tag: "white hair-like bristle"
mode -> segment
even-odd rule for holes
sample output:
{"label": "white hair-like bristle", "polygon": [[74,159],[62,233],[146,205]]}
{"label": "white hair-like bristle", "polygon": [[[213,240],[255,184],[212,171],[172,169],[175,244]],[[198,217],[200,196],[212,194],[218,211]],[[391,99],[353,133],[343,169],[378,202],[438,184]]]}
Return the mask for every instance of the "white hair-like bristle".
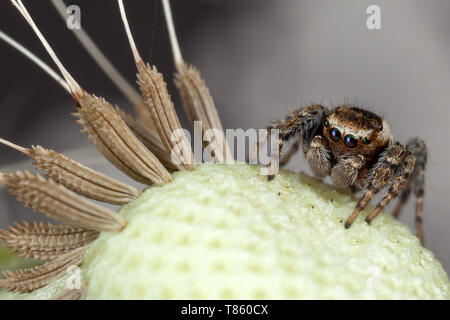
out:
{"label": "white hair-like bristle", "polygon": [[25,7],[21,1],[22,0],[11,0],[12,3],[22,15],[34,31],[38,37],[52,59],[55,63],[65,79],[73,95],[75,93],[81,94],[83,91],[79,85],[65,68],[60,61],[49,44],[36,25]]}
{"label": "white hair-like bristle", "polygon": [[125,10],[122,0],[118,0],[118,3],[122,20],[124,24],[125,29],[131,48],[135,61],[136,62],[142,61],[136,46],[132,35],[130,29]]}
{"label": "white hair-like bristle", "polygon": [[5,145],[22,153],[27,154],[28,149],[25,148],[17,145],[4,139],[0,138],[0,143]]}
{"label": "white hair-like bristle", "polygon": [[[107,58],[83,28],[82,28],[73,33],[77,38],[86,50],[105,73],[123,94],[135,105],[142,104],[142,99],[140,95],[132,85],[127,81]],[[51,0],[51,1],[64,20],[66,17],[66,6],[62,0]]]}
{"label": "white hair-like bristle", "polygon": [[6,34],[0,30],[0,38],[24,55],[38,66],[63,87],[66,91],[70,93],[70,88],[66,81],[61,77],[49,66],[27,49],[19,43],[10,37]]}
{"label": "white hair-like bristle", "polygon": [[178,69],[184,64],[183,58],[181,52],[176,33],[174,25],[173,18],[170,5],[169,0],[162,0],[162,3],[164,11],[166,23],[168,29],[174,60],[175,64]]}

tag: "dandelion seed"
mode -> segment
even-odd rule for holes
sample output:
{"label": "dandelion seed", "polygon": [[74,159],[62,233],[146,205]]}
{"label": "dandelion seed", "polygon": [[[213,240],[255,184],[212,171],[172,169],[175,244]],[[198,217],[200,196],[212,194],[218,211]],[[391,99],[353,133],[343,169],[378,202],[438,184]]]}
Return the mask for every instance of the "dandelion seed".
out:
{"label": "dandelion seed", "polygon": [[164,146],[161,142],[160,138],[147,128],[141,121],[136,119],[131,115],[126,113],[122,110],[116,107],[116,111],[136,136],[148,149],[152,151],[159,160],[167,169],[174,170],[182,170],[183,166],[173,163],[170,157]]}
{"label": "dandelion seed", "polygon": [[162,75],[155,66],[151,67],[149,64],[145,64],[140,56],[131,33],[122,0],[118,0],[119,7],[122,19],[131,48],[138,72],[138,83],[146,104],[150,111],[153,121],[160,136],[162,142],[165,146],[168,152],[173,151],[173,156],[177,158],[174,162],[179,163],[186,169],[191,170],[195,168],[193,154],[190,146],[185,136],[181,136],[181,141],[174,140],[174,133],[181,129],[181,125],[177,116],[170,96],[168,92],[167,87]]}
{"label": "dandelion seed", "polygon": [[[47,174],[50,179],[27,172],[7,173],[0,173],[0,181],[7,185],[11,194],[15,195],[26,207],[31,207],[49,217],[69,224],[63,225],[24,222],[0,231],[0,239],[15,252],[25,257],[49,261],[43,265],[34,268],[4,273],[5,278],[0,279],[0,285],[11,291],[29,292],[48,284],[52,279],[62,276],[68,266],[80,265],[87,245],[98,237],[100,231],[119,231],[125,227],[125,220],[118,214],[79,197],[76,193],[98,200],[115,204],[126,204],[140,195],[140,191],[86,167],[63,155],[39,146],[26,149],[1,138],[0,142],[25,154],[34,160],[33,164]],[[99,151],[113,164],[135,180],[148,184],[155,183],[161,185],[170,181],[171,177],[162,163],[171,170],[194,169],[192,150],[185,137],[182,136],[181,145],[174,157],[170,152],[181,141],[173,141],[172,133],[181,127],[165,83],[161,74],[156,69],[144,64],[141,58],[135,61],[139,71],[138,82],[145,102],[158,129],[159,137],[143,124],[141,119],[136,120],[118,108],[111,106],[106,100],[85,92],[65,68],[35,24],[25,7],[20,0],[12,0],[12,4],[16,7],[32,28],[57,66],[64,78],[59,77],[53,70],[16,42],[0,31],[0,37],[22,52],[56,80],[74,99],[78,110],[74,115]],[[105,58],[85,33],[82,41],[98,62]],[[54,299],[78,299],[84,297],[84,290],[64,290]],[[132,39],[123,9],[123,5],[120,0],[121,11],[133,51],[136,59],[137,50]],[[56,7],[63,5],[61,0],[52,0]],[[128,97],[137,103],[138,99],[128,91]],[[148,150],[153,150],[157,156]]]}
{"label": "dandelion seed", "polygon": [[143,183],[148,184],[155,183],[159,185],[163,185],[171,180],[170,174],[155,156],[142,144],[116,112],[112,106],[103,99],[92,95],[85,94],[77,97],[80,107],[74,115],[80,119],[79,123],[83,126],[89,137],[100,152],[113,164],[132,178]]}
{"label": "dandelion seed", "polygon": [[[47,284],[53,279],[64,274],[68,266],[80,265],[88,244],[96,239],[101,231],[120,231],[126,226],[125,220],[117,213],[81,198],[77,193],[96,200],[117,204],[128,203],[140,195],[140,191],[86,167],[63,155],[40,146],[24,148],[1,138],[2,143],[25,154],[34,160],[33,164],[47,174],[50,179],[27,172],[0,173],[0,179],[9,189],[24,205],[67,224],[63,225],[24,222],[0,231],[0,239],[16,253],[25,257],[50,261],[40,266],[14,272],[5,272],[0,285],[10,291],[30,292]],[[83,90],[62,64],[36,25],[20,0],[11,1],[32,28],[65,79],[60,78],[53,70],[13,40],[0,31],[0,37],[32,59],[73,96],[78,111],[74,114],[99,151],[113,164],[134,179],[146,184],[155,183],[161,185],[169,182],[171,178],[165,166],[170,170],[191,169],[195,167],[191,148],[184,135],[179,142],[172,138],[172,133],[181,128],[163,77],[155,68],[145,64],[141,59],[135,60],[139,72],[138,81],[144,100],[157,127],[159,136],[155,135],[150,128],[144,125],[142,119],[135,119],[118,108],[111,105],[105,100]],[[81,40],[98,62],[106,58],[85,33]],[[78,299],[83,297],[85,292],[83,288],[79,290],[64,290],[53,299]],[[121,1],[118,1],[135,58],[139,55],[131,35]],[[138,99],[128,90],[128,97],[137,103]],[[61,6],[63,1],[53,0],[54,6]],[[181,145],[177,153],[171,154],[177,145]],[[122,83],[122,90],[127,89]]]}
{"label": "dandelion seed", "polygon": [[[141,97],[136,89],[131,86],[120,73],[111,63],[89,36],[83,28],[82,28],[73,33],[87,51],[109,78],[126,97],[132,102],[135,107],[139,120],[143,122],[152,131],[154,131],[154,125]],[[62,0],[51,0],[51,1],[63,19],[66,19],[66,6]]]}
{"label": "dandelion seed", "polygon": [[[291,279],[299,256],[306,255],[310,260],[312,267],[301,275],[313,275],[312,280],[317,273],[314,263],[324,264],[320,250],[330,251],[330,247],[323,248],[319,245],[314,252],[297,246],[286,247],[283,239],[287,238],[295,240],[300,229],[308,232],[316,230],[319,223],[321,228],[326,227],[329,231],[334,232],[333,224],[323,225],[322,218],[306,219],[304,226],[299,223],[294,229],[291,222],[297,223],[296,214],[304,216],[304,212],[298,212],[294,209],[283,219],[287,212],[285,206],[281,206],[278,200],[275,204],[267,205],[274,191],[273,184],[269,186],[265,180],[259,179],[252,167],[242,166],[243,170],[237,167],[215,166],[210,166],[210,169],[200,168],[198,173],[180,173],[189,179],[187,184],[186,179],[176,180],[161,193],[161,188],[154,188],[155,193],[147,193],[141,197],[137,203],[128,205],[122,212],[129,217],[134,215],[134,221],[130,221],[127,232],[119,234],[103,233],[99,242],[90,244],[92,251],[86,252],[89,243],[97,238],[102,230],[120,230],[125,227],[125,222],[119,214],[103,208],[86,200],[63,186],[56,183],[53,179],[47,180],[41,176],[28,173],[0,174],[0,179],[10,188],[10,192],[26,205],[40,211],[48,216],[70,224],[62,225],[24,222],[15,226],[10,226],[8,230],[0,230],[0,240],[5,241],[8,246],[23,256],[50,260],[41,266],[14,272],[4,272],[4,278],[0,278],[0,285],[10,291],[30,292],[48,284],[53,280],[66,274],[72,267],[82,265],[85,254],[92,254],[86,256],[86,269],[94,274],[91,284],[97,283],[97,288],[92,284],[90,292],[100,287],[103,294],[108,294],[112,291],[117,294],[117,290],[109,290],[112,279],[115,288],[120,287],[122,280],[127,288],[126,294],[138,294],[138,297],[149,297],[148,293],[143,289],[151,288],[152,293],[160,291],[167,297],[178,293],[180,284],[180,277],[170,277],[173,273],[165,271],[170,270],[179,271],[181,266],[187,278],[192,278],[189,269],[198,270],[198,268],[187,268],[190,257],[203,254],[201,261],[206,262],[204,270],[208,269],[211,265],[211,261],[226,261],[239,245],[241,253],[234,262],[243,272],[239,280],[246,280],[243,287],[250,288],[250,292],[244,292],[238,287],[230,287],[228,283],[216,283],[215,287],[218,291],[208,289],[203,291],[214,294],[220,297],[224,295],[224,287],[226,296],[241,295],[273,296],[292,298],[294,294],[303,294],[304,286],[296,284],[288,288],[281,288],[278,293],[267,280],[263,283],[254,281],[255,269],[253,265],[248,264],[249,258],[262,264],[262,268],[256,268],[259,274],[258,279],[268,279],[264,273],[267,268],[269,277],[275,272],[278,279]],[[131,36],[124,11],[122,1],[118,1],[134,56],[140,59],[135,61],[139,71],[138,80],[148,107],[152,112],[152,117],[157,120],[159,138],[143,125],[141,119],[136,120],[119,109],[112,106],[102,99],[86,93],[73,79],[58,60],[48,44],[40,33],[20,0],[14,0],[13,3],[25,17],[37,34],[65,77],[60,83],[69,90],[76,101],[78,110],[77,117],[98,148],[111,162],[138,181],[146,183],[158,182],[162,184],[168,182],[170,177],[162,163],[169,169],[193,169],[192,152],[185,139],[181,141],[184,145],[175,158],[168,158],[169,154],[173,147],[169,138],[173,128],[180,129],[178,121],[164,81],[156,69],[144,64],[140,58]],[[41,147],[34,147],[30,149],[20,147],[5,140],[0,141],[34,158],[37,166],[60,183],[70,187],[74,184],[79,186],[79,191],[87,196],[98,191],[86,191],[82,185],[88,184],[89,188],[93,188],[92,184],[99,184],[106,183],[101,176],[85,176],[90,172],[80,168],[81,164],[73,164],[72,160]],[[212,128],[219,128],[220,122],[217,116],[213,114],[215,110],[213,103],[205,84],[196,70],[186,66],[181,58],[181,53],[179,49],[174,50],[175,60],[181,62],[186,69],[180,73],[180,78],[184,72],[186,79],[179,79],[183,87],[180,91],[189,106],[186,110],[191,113],[192,120],[196,117],[208,122],[208,126]],[[176,240],[176,245],[183,245],[183,251],[176,250],[177,259],[167,259],[174,261],[160,263],[162,257],[156,257],[152,264],[153,273],[145,274],[149,265],[133,259],[125,259],[126,263],[116,263],[122,252],[132,253],[131,258],[138,256],[142,247],[146,249],[151,241],[151,245],[166,252],[168,242],[160,240],[166,237],[168,229],[178,226],[173,222],[181,219],[183,229],[170,230],[171,234],[181,232]],[[432,258],[429,263],[425,273],[417,275],[428,282],[425,291],[414,288],[401,293],[407,296],[417,297],[417,292],[420,291],[421,297],[432,298],[448,297],[448,279],[440,264]],[[282,249],[277,251],[262,255],[255,251],[254,246],[249,246],[245,242],[245,237],[250,238],[256,236],[269,243],[273,247]],[[292,182],[292,186],[278,186],[286,189],[286,197],[295,202],[296,195],[293,189],[302,188],[309,184],[301,181],[302,179],[292,179],[292,174],[282,174],[281,180]],[[81,299],[85,297],[87,284],[83,284],[80,289],[65,289],[51,299]],[[224,232],[224,225],[228,230],[230,226],[219,216],[225,213],[234,215],[234,225],[238,226],[244,241],[235,241],[236,233]],[[272,220],[262,219],[258,216],[261,206],[268,207],[276,216],[280,215],[275,227]],[[130,192],[130,199],[136,191],[109,181],[106,185],[101,186],[112,191],[125,193]],[[177,203],[171,199],[167,200],[170,195],[175,198],[181,195],[189,197],[189,201],[197,201],[198,206],[191,204],[186,212],[183,203],[178,203],[174,206],[168,202]],[[209,235],[216,233],[225,245],[218,247],[213,243],[214,250],[211,250],[211,244],[200,240],[208,238],[201,236],[203,232]],[[150,237],[141,236],[149,225],[152,229],[154,221],[169,228],[157,231],[156,237]],[[375,244],[380,244],[380,249],[384,249],[392,244],[384,238],[386,233],[375,229],[371,237],[379,237]],[[142,270],[146,277],[117,277],[117,271],[121,268],[127,273],[131,264],[134,274],[144,274],[135,270]],[[268,256],[270,261],[277,258],[287,262],[292,261],[292,266],[288,263],[284,265],[278,270],[273,268],[273,264],[264,266]],[[359,250],[363,256],[354,256],[356,264],[367,265],[367,260],[370,256],[370,250]],[[389,250],[385,260],[395,262],[399,260],[398,255],[405,256],[404,251]],[[314,291],[320,292],[329,289],[322,279],[318,279],[322,281],[310,281]],[[402,225],[390,224],[390,235],[400,232],[402,236],[406,236]],[[339,283],[332,283],[333,289],[340,288],[339,292],[347,290],[353,295],[359,293],[352,288],[339,287]],[[210,270],[205,273],[206,278],[217,280],[217,270]],[[199,211],[207,213],[207,219],[202,222],[198,223],[197,215]],[[101,262],[96,266],[92,266],[92,255],[101,256]],[[111,274],[106,275],[110,270],[103,268],[110,263],[118,265]],[[398,296],[399,292],[391,292],[391,287],[387,286],[382,292]],[[408,248],[412,252],[422,252],[416,244]],[[161,282],[160,275],[156,269],[161,269],[165,274],[165,279]],[[302,211],[303,199],[293,205]],[[200,242],[193,242],[192,234],[193,230]],[[353,275],[346,271],[343,275],[345,280]],[[254,194],[261,193],[269,196],[254,198]],[[316,202],[321,203],[323,194],[319,193]],[[336,249],[345,256],[346,250],[342,251],[338,244]],[[107,255],[104,248],[97,251],[102,245],[106,245],[106,251],[111,250]],[[162,291],[157,288],[160,281],[164,287]],[[146,145],[149,150],[155,150],[156,157],[145,148]],[[250,225],[250,229],[244,230],[242,225]],[[412,263],[418,258],[410,254]],[[209,218],[217,214],[219,220]],[[393,275],[391,280],[395,280],[400,275]],[[241,277],[246,271],[249,277]],[[326,270],[336,264],[330,263]],[[180,254],[187,256],[180,260]],[[98,281],[98,274],[104,280]],[[408,241],[413,243],[412,235]],[[224,210],[224,206],[233,210]],[[222,185],[222,180],[229,180]],[[171,238],[170,248],[174,243]],[[55,4],[62,1],[53,0]],[[175,163],[173,159],[182,161]],[[203,182],[207,185],[199,187]],[[107,197],[103,201],[112,200]],[[317,188],[319,182],[314,182]],[[341,202],[338,207],[344,207]],[[252,197],[250,202],[245,200]],[[373,250],[376,246],[369,246]],[[112,183],[114,188],[107,184]],[[339,229],[340,235],[343,229]],[[251,289],[258,287],[256,291]],[[175,37],[171,36],[172,42]],[[269,138],[266,133],[265,139]],[[270,224],[271,230],[267,229]],[[302,241],[306,238],[301,236]],[[176,33],[172,30],[172,35]]]}
{"label": "dandelion seed", "polygon": [[60,256],[40,266],[27,269],[20,270],[13,272],[4,272],[5,279],[1,279],[0,284],[8,290],[14,292],[18,291],[24,293],[33,291],[46,285],[52,280],[65,274],[69,266],[79,266],[83,260],[83,255],[87,248],[87,246],[83,246]]}
{"label": "dandelion seed", "polygon": [[53,259],[72,250],[86,245],[96,239],[99,235],[99,231],[90,230],[83,228],[75,227],[68,225],[59,225],[48,223],[28,222],[24,222],[23,225],[17,223],[16,226],[9,226],[9,230],[0,230],[0,238],[12,251],[24,257],[40,260],[48,260]]}
{"label": "dandelion seed", "polygon": [[64,88],[70,94],[70,89],[68,85],[65,80],[58,75],[55,71],[40,59],[31,52],[16,41],[8,36],[8,35],[1,31],[0,32],[0,38],[9,44],[14,48],[23,54],[42,69]]}
{"label": "dandelion seed", "polygon": [[0,173],[0,180],[8,187],[11,194],[16,196],[19,201],[23,203],[26,207],[31,207],[36,211],[40,212],[51,218],[73,225],[99,231],[119,231],[123,229],[126,224],[124,219],[116,213],[84,199],[61,185],[59,185],[52,180],[47,180],[40,175],[34,175],[28,172],[18,172],[15,174],[10,174]]}
{"label": "dandelion seed", "polygon": [[191,124],[195,121],[202,121],[203,134],[210,132],[214,129],[214,139],[211,143],[212,150],[214,151],[214,158],[219,163],[224,163],[232,160],[232,156],[225,138],[224,131],[213,100],[204,80],[202,79],[198,70],[194,67],[185,63],[181,53],[176,34],[171,11],[170,5],[168,0],[162,0],[166,20],[166,24],[168,28],[175,64],[178,72],[175,79],[175,83],[178,88],[185,111]]}
{"label": "dandelion seed", "polygon": [[78,111],[76,115],[80,117],[81,123],[100,152],[117,167],[132,178],[145,183],[153,182],[160,185],[169,182],[171,178],[168,172],[155,156],[135,137],[127,126],[114,110],[112,106],[103,99],[85,92],[64,67],[45,38],[41,33],[26,9],[20,0],[12,0],[13,4],[23,16],[34,31],[61,72],[70,88],[73,97],[77,103]]}
{"label": "dandelion seed", "polygon": [[8,146],[25,154],[34,160],[33,165],[45,172],[46,175],[74,192],[99,201],[120,205],[125,204],[137,198],[142,192],[130,186],[120,182],[89,168],[67,157],[52,150],[46,149],[40,146],[34,146],[30,149],[21,147],[10,142],[0,138],[0,142]]}

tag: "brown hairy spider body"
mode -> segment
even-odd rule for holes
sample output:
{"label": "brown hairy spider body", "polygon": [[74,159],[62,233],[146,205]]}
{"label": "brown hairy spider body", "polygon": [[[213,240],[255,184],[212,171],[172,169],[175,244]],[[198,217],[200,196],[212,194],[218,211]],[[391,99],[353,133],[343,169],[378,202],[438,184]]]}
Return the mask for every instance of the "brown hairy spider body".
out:
{"label": "brown hairy spider body", "polygon": [[[274,123],[268,127],[268,135],[271,129],[279,129],[278,145],[280,154],[284,143],[295,137],[296,141],[291,148],[280,161],[280,165],[285,165],[301,145],[305,156],[314,174],[320,177],[330,176],[336,185],[348,186],[355,190],[365,190],[364,194],[345,224],[346,229],[350,227],[359,214],[379,191],[387,189],[387,193],[365,220],[369,223],[402,191],[399,203],[393,214],[397,217],[413,189],[416,197],[416,225],[419,238],[423,243],[422,217],[424,190],[424,173],[427,156],[427,150],[424,142],[418,138],[413,138],[405,145],[395,141],[391,135],[389,126],[384,119],[369,111],[352,106],[344,105],[331,110],[323,106],[315,104],[298,110],[292,113],[285,118]],[[272,157],[268,179],[274,179],[278,160]]]}

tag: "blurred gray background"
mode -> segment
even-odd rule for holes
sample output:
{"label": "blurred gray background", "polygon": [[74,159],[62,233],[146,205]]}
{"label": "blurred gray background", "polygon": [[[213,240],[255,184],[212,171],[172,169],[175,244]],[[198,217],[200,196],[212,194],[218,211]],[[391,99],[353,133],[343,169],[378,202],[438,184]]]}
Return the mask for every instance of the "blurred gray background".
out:
{"label": "blurred gray background", "polygon": [[[395,137],[402,142],[413,136],[420,136],[426,141],[429,151],[424,217],[426,244],[450,272],[449,151],[448,146],[450,111],[450,0],[370,0],[304,0],[241,0],[237,1],[215,0],[171,0],[177,31],[185,59],[198,67],[209,85],[225,128],[261,128],[301,106],[316,101],[331,106],[347,102],[356,104],[384,116],[390,124]],[[108,164],[91,145],[70,114],[74,109],[71,98],[50,78],[16,51],[0,41],[0,136],[23,146],[39,144],[69,155],[98,170],[130,183],[129,179]],[[85,52],[49,2],[24,0],[25,4],[44,34],[68,69],[83,87],[131,111],[131,106]],[[132,31],[142,55],[162,71],[168,82],[184,127],[188,127],[172,82],[174,67],[160,1],[125,1]],[[81,6],[81,25],[131,83],[135,81],[135,68],[115,1],[106,0],[65,2]],[[12,36],[46,61],[51,62],[34,34],[7,0],[0,3],[0,29]],[[0,226],[27,218],[32,220],[43,219],[29,209],[25,209],[2,188],[0,192]],[[16,151],[0,146],[0,166],[2,171],[30,168],[30,161]],[[377,4],[381,9],[381,30],[367,30],[367,6]],[[400,219],[414,228],[414,206],[411,200]],[[296,170],[308,170],[302,155],[298,154],[287,167]]]}

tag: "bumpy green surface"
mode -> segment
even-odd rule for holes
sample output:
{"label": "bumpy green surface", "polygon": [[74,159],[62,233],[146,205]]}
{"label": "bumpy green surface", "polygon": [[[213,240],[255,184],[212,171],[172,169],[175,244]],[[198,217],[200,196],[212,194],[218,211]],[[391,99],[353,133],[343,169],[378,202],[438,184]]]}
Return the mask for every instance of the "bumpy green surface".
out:
{"label": "bumpy green surface", "polygon": [[[395,298],[414,299],[450,299],[450,287],[447,274],[429,250],[423,248],[408,228],[387,214],[381,214],[370,226],[363,221],[368,212],[364,212],[349,230],[344,229],[344,221],[352,211],[356,203],[349,192],[343,192],[305,175],[282,171],[270,184],[259,172],[259,167],[244,165],[201,165],[193,172],[179,172],[174,174],[174,181],[162,187],[150,187],[138,200],[123,207],[120,212],[129,223],[121,233],[102,233],[87,252],[82,270],[83,280],[88,283],[87,298],[94,299],[279,299],[320,298],[391,299]],[[46,288],[34,292],[35,297],[45,297]]]}
{"label": "bumpy green surface", "polygon": [[0,242],[0,272],[6,271],[9,270],[15,270],[21,268],[30,267],[36,264],[37,263],[35,260],[23,258],[11,252],[11,249],[8,248],[4,246],[2,242]]}

